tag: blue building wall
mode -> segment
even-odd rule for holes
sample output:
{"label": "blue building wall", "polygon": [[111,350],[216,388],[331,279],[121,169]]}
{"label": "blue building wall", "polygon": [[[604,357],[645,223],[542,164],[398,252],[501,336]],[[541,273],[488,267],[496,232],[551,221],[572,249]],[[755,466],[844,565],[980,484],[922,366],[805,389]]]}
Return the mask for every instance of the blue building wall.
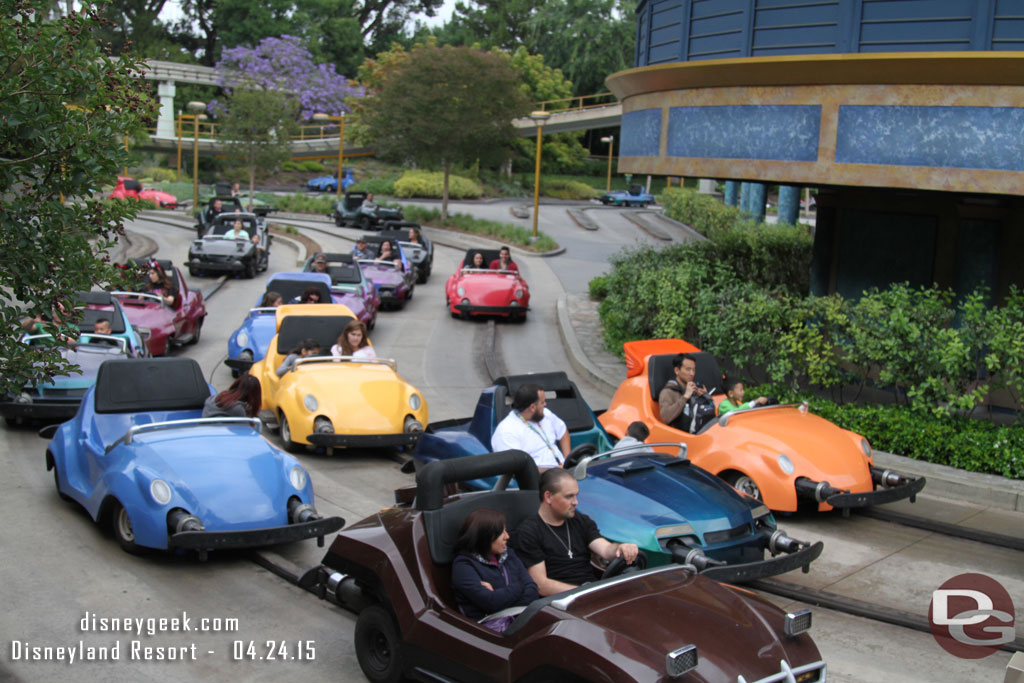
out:
{"label": "blue building wall", "polygon": [[636,67],[672,62],[779,55],[920,51],[1001,51],[1024,50],[1024,3],[1020,0],[644,0],[637,5]]}

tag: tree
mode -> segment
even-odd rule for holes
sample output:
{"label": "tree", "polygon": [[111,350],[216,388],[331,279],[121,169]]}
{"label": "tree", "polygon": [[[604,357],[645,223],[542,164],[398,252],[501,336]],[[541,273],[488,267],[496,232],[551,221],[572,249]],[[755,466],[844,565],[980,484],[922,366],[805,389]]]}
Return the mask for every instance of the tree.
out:
{"label": "tree", "polygon": [[297,123],[296,100],[278,91],[264,91],[242,88],[234,90],[218,117],[220,136],[225,142],[230,154],[243,159],[248,169],[250,205],[253,197],[256,169],[275,170],[290,157],[289,143]]}
{"label": "tree", "polygon": [[[50,20],[46,17],[51,3],[37,0],[0,0],[4,21],[0,23],[0,133],[0,391],[19,393],[26,384],[40,383],[75,368],[58,354],[63,341],[30,347],[19,342],[22,318],[48,315],[60,304],[71,311],[74,293],[118,278],[106,252],[117,235],[123,234],[122,221],[135,215],[136,205],[130,202],[107,202],[91,193],[116,176],[126,157],[121,140],[153,117],[154,105],[143,87],[139,62],[126,53],[114,60],[100,48],[93,34],[100,28],[103,6],[86,5],[80,12]],[[80,197],[78,201],[62,201],[66,197]]]}
{"label": "tree", "polygon": [[452,163],[496,162],[505,157],[516,136],[511,121],[529,112],[529,102],[520,89],[521,79],[502,57],[470,48],[445,46],[423,48],[386,79],[377,94],[363,110],[363,119],[379,155],[399,161],[413,160],[422,165],[442,168],[444,175],[442,207],[442,219],[447,218],[449,177]]}

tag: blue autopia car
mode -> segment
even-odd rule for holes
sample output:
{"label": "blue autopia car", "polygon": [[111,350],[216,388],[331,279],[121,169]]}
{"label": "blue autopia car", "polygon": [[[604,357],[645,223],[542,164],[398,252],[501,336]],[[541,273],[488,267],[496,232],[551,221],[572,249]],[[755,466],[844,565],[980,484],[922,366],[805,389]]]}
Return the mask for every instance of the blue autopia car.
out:
{"label": "blue autopia car", "polygon": [[[429,424],[412,457],[417,470],[429,462],[492,452],[490,438],[498,423],[510,412],[510,399],[521,384],[536,383],[545,390],[547,407],[567,423],[572,449],[564,467],[571,469],[580,486],[579,510],[594,519],[604,536],[616,542],[634,542],[647,554],[650,565],[674,562],[691,564],[717,580],[734,583],[762,578],[809,566],[822,552],[822,542],[811,544],[791,538],[779,529],[769,509],[754,498],[742,495],[716,477],[689,462],[681,444],[645,444],[642,449],[611,452],[611,440],[575,386],[562,371],[503,377],[481,394],[473,417]],[[468,489],[494,489],[497,479],[479,479],[461,484]],[[656,453],[652,448],[672,448],[672,453]],[[766,549],[773,557],[765,560]]]}
{"label": "blue autopia car", "polygon": [[[308,191],[337,191],[337,176],[329,175],[312,178],[307,184]],[[354,176],[352,169],[344,169],[342,176],[342,190],[346,190],[355,183]]]}
{"label": "blue autopia car", "polygon": [[76,416],[64,424],[39,431],[42,436],[54,435],[46,450],[46,468],[53,471],[58,494],[81,504],[97,523],[110,525],[122,549],[135,554],[146,549],[199,551],[201,559],[210,550],[266,545],[317,537],[322,545],[323,536],[341,528],[345,522],[339,517],[321,518],[315,509],[312,485],[308,473],[294,458],[273,446],[260,435],[260,422],[254,418],[201,418],[203,403],[212,393],[197,362],[183,357],[104,362],[94,387],[88,391]]}
{"label": "blue autopia car", "polygon": [[655,203],[655,197],[651,194],[646,192],[643,185],[633,183],[629,187],[626,191],[618,190],[609,192],[602,195],[598,200],[605,205],[646,207],[647,205]]}
{"label": "blue autopia car", "polygon": [[94,329],[96,322],[104,318],[110,321],[112,335],[126,340],[128,354],[133,357],[144,357],[149,355],[148,345],[135,327],[130,322],[119,300],[108,292],[102,291],[76,292],[77,309],[81,310],[82,318],[78,325],[81,332],[90,334]]}

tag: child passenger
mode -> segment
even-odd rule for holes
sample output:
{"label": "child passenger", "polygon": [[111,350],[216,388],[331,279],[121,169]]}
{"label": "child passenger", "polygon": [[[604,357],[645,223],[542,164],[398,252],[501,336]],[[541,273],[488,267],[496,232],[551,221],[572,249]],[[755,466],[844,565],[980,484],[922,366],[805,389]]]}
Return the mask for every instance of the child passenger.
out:
{"label": "child passenger", "polygon": [[720,404],[718,408],[718,414],[721,416],[731,411],[739,409],[746,409],[766,405],[768,401],[767,397],[762,396],[756,399],[744,403],[744,386],[742,381],[736,378],[728,378],[725,385],[726,391],[726,397]]}

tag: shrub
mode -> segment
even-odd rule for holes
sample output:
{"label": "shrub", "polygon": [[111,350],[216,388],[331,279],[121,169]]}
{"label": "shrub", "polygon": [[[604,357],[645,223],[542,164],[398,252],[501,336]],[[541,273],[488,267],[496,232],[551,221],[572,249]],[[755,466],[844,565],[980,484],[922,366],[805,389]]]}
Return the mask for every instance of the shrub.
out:
{"label": "shrub", "polygon": [[299,171],[299,163],[289,160],[282,162],[281,167],[282,171]]}
{"label": "shrub", "polygon": [[334,208],[335,198],[334,194],[324,195],[292,194],[278,195],[272,197],[271,204],[281,211],[296,213],[306,213],[323,215],[332,212]]}
{"label": "shrub", "polygon": [[701,234],[708,236],[715,232],[726,231],[743,222],[749,222],[743,216],[738,208],[725,205],[711,195],[705,195],[693,190],[674,187],[665,190],[658,198],[664,206],[665,215],[688,225]]}
{"label": "shrub", "polygon": [[542,178],[540,190],[543,195],[554,198],[571,200],[588,199],[598,196],[599,193],[593,188],[585,183],[569,180],[546,180]]}
{"label": "shrub", "polygon": [[408,220],[435,227],[453,229],[469,233],[487,235],[508,244],[514,244],[534,251],[545,252],[558,248],[558,244],[548,236],[540,233],[537,240],[531,244],[531,231],[520,226],[477,218],[461,213],[449,214],[447,222],[441,224],[440,213],[438,209],[413,206],[403,206],[404,217]]}
{"label": "shrub", "polygon": [[394,196],[395,192],[395,182],[393,178],[365,178],[350,186],[349,191],[361,191],[381,195]]}
{"label": "shrub", "polygon": [[[394,196],[402,197],[442,198],[444,175],[440,172],[414,171],[406,171],[394,184]],[[479,198],[483,193],[482,187],[477,183],[467,178],[450,174],[449,179],[449,198],[455,199],[470,198]]]}
{"label": "shrub", "polygon": [[589,295],[591,298],[599,301],[607,297],[609,286],[609,276],[605,275],[601,275],[592,279],[589,283]]}
{"label": "shrub", "polygon": [[326,169],[323,163],[317,160],[306,160],[297,163],[297,170],[305,172],[324,172]]}
{"label": "shrub", "polygon": [[175,169],[164,168],[160,167],[148,167],[141,170],[142,177],[150,178],[153,183],[161,182],[173,182],[177,181],[177,173]]}

